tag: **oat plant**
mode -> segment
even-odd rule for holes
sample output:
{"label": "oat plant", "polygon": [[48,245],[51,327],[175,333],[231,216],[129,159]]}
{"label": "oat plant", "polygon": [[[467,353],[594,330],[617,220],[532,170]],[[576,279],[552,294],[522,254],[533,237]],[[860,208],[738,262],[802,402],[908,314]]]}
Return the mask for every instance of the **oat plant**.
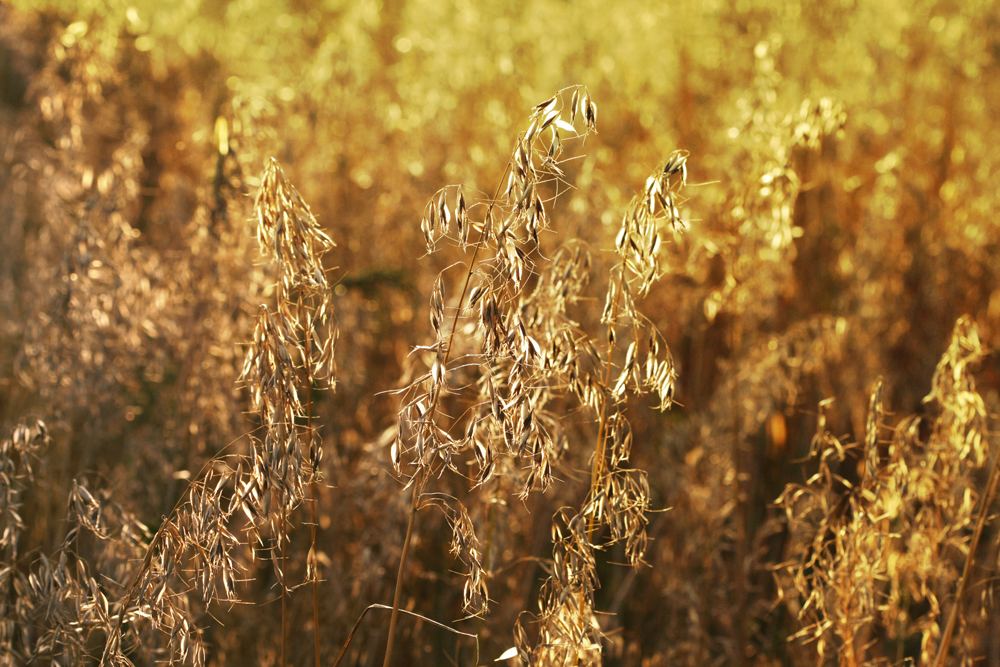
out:
{"label": "oat plant", "polygon": [[[250,434],[250,454],[243,456],[224,452],[208,462],[162,525],[143,547],[144,555],[113,611],[107,611],[109,629],[101,664],[128,665],[127,649],[142,640],[134,628],[146,621],[169,636],[169,659],[198,666],[205,664],[206,650],[191,612],[188,594],[195,591],[205,606],[216,600],[238,602],[237,583],[245,576],[248,566],[241,553],[247,546],[254,561],[259,553],[270,559],[281,587],[281,652],[284,659],[288,591],[286,552],[290,529],[289,514],[305,500],[307,486],[311,490],[312,546],[307,557],[307,577],[313,585],[315,625],[318,635],[318,575],[315,560],[315,507],[322,448],[312,417],[312,384],[323,383],[332,386],[334,375],[334,347],[337,331],[321,256],[333,246],[275,160],[267,162],[255,204],[257,235],[262,255],[273,262],[276,274],[274,306],[261,305],[241,376],[249,388],[251,408],[259,420],[259,428]],[[95,502],[83,487],[79,486],[77,501]]]}
{"label": "oat plant", "polygon": [[[251,492],[260,499],[261,516],[267,516],[272,544],[271,557],[282,589],[281,662],[285,663],[287,599],[288,595],[286,549],[289,539],[288,514],[305,499],[305,486],[310,487],[310,549],[307,556],[307,577],[313,585],[314,649],[317,667],[320,659],[319,632],[319,577],[316,565],[316,508],[322,449],[313,421],[312,386],[319,381],[332,388],[335,382],[334,348],[338,332],[332,308],[332,295],[323,264],[323,255],[334,246],[294,187],[288,182],[276,160],[268,160],[255,203],[258,241],[262,255],[277,267],[276,298],[273,312],[267,305],[260,306],[253,342],[247,354],[242,375],[251,390],[251,404],[262,426],[263,438],[253,446],[249,474],[243,493]],[[262,522],[251,522],[250,536],[257,544],[263,541]]]}
{"label": "oat plant", "polygon": [[[900,643],[910,635],[920,636],[920,664],[944,664],[958,619],[984,521],[996,492],[996,469],[990,474],[986,492],[980,500],[975,493],[977,474],[990,456],[984,402],[976,390],[971,369],[985,354],[975,324],[965,316],[956,323],[951,343],[939,363],[926,402],[931,410],[929,417],[908,417],[898,423],[887,440],[883,438],[882,380],[872,389],[864,442],[847,446],[827,431],[823,404],[811,454],[818,459],[818,471],[803,485],[789,485],[778,501],[787,514],[794,558],[777,569],[782,595],[803,626],[794,637],[814,641],[819,665],[832,653],[844,667],[864,664],[866,647],[877,630]],[[961,663],[966,664],[969,658],[962,648]],[[857,476],[851,470],[850,462],[857,461]]]}
{"label": "oat plant", "polygon": [[[402,475],[405,456],[407,485],[412,487],[411,506],[395,590],[384,664],[390,665],[401,593],[416,513],[430,501],[443,508],[453,528],[453,550],[469,567],[463,603],[469,613],[484,613],[488,604],[487,573],[483,570],[479,545],[466,509],[459,500],[429,493],[427,483],[449,469],[457,471],[453,459],[472,449],[479,466],[476,486],[521,461],[530,471],[523,485],[524,493],[551,482],[551,460],[556,454],[551,417],[544,409],[550,394],[544,378],[552,373],[546,348],[527,328],[545,318],[527,319],[525,290],[537,270],[539,235],[551,225],[544,192],[564,175],[559,165],[563,136],[585,136],[596,129],[596,108],[586,88],[576,87],[562,91],[533,108],[527,129],[518,136],[500,185],[478,220],[471,214],[461,187],[445,187],[427,204],[421,225],[429,252],[434,252],[442,238],[449,238],[463,251],[471,248],[457,301],[447,309],[444,274],[439,276],[432,291],[430,313],[435,342],[417,350],[427,357],[428,371],[404,389],[397,434],[390,451],[394,469]],[[461,394],[473,394],[460,420],[450,417],[441,408],[445,401],[453,405]],[[564,264],[569,290],[584,277],[572,263]],[[585,258],[578,251],[576,261]]]}
{"label": "oat plant", "polygon": [[[686,179],[686,154],[676,153],[656,170],[627,211],[617,241],[619,263],[612,272],[602,318],[607,334],[592,337],[578,321],[592,271],[591,253],[583,242],[570,239],[547,256],[542,237],[552,226],[546,204],[566,186],[561,162],[562,136],[585,136],[596,129],[596,108],[584,87],[565,90],[535,107],[505,169],[506,184],[473,215],[459,186],[441,189],[426,206],[421,226],[430,254],[446,239],[472,255],[464,265],[458,299],[448,301],[446,271],[435,282],[429,307],[434,343],[416,349],[428,370],[404,389],[396,436],[389,450],[394,468],[412,488],[410,510],[399,568],[384,665],[390,664],[407,557],[417,511],[432,504],[442,509],[452,528],[452,551],[467,567],[463,605],[471,615],[487,613],[489,568],[465,505],[456,498],[431,490],[431,483],[471,454],[477,471],[470,481],[475,489],[495,480],[493,500],[504,488],[522,498],[551,486],[560,457],[582,455],[567,436],[582,405],[599,425],[589,490],[582,509],[558,511],[553,528],[554,552],[550,580],[543,586],[537,645],[531,648],[521,620],[515,630],[517,655],[530,664],[553,664],[571,655],[584,662],[599,662],[600,638],[593,610],[593,593],[597,586],[594,542],[601,527],[610,532],[596,547],[622,541],[630,563],[640,562],[646,546],[645,530],[649,496],[645,475],[628,467],[632,436],[624,408],[627,393],[654,392],[662,409],[671,406],[675,369],[664,339],[639,312],[638,302],[664,272],[657,255],[663,241],[682,227],[676,194]],[[598,349],[602,338],[607,346],[602,356]]]}
{"label": "oat plant", "polygon": [[[678,208],[679,191],[687,182],[687,154],[677,151],[647,178],[643,191],[631,200],[615,242],[618,260],[610,275],[601,321],[606,330],[604,355],[597,353],[597,340],[578,341],[579,349],[589,350],[585,366],[572,364],[565,376],[576,399],[597,418],[597,433],[588,494],[580,509],[565,508],[557,513],[552,526],[553,552],[551,574],[540,590],[537,640],[532,647],[520,617],[515,628],[516,649],[521,661],[534,665],[601,664],[601,630],[595,613],[594,594],[599,585],[595,553],[621,541],[629,566],[641,563],[647,547],[647,513],[652,509],[646,472],[632,468],[629,463],[634,438],[627,415],[628,395],[654,394],[662,411],[672,406],[676,373],[672,355],[661,335],[640,310],[640,303],[664,272],[658,254],[662,243],[683,230],[684,224]],[[607,529],[608,537],[601,537],[600,529]],[[616,353],[624,347],[624,359]]]}

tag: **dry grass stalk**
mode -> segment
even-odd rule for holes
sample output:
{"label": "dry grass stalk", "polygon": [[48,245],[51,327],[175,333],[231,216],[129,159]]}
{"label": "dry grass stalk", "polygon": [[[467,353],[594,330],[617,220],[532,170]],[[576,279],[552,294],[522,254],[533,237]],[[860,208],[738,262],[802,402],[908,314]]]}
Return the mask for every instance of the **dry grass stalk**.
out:
{"label": "dry grass stalk", "polygon": [[[270,535],[270,556],[282,589],[283,619],[288,586],[285,575],[284,546],[288,541],[288,515],[304,498],[306,485],[316,479],[322,455],[319,438],[310,431],[305,448],[298,419],[305,418],[310,429],[309,404],[299,400],[303,377],[333,382],[333,351],[337,332],[321,257],[332,245],[275,161],[268,162],[255,208],[261,253],[278,265],[277,300],[275,310],[260,306],[253,341],[246,356],[242,377],[250,387],[251,405],[261,421],[263,438],[252,437],[252,451],[247,461],[237,458],[235,470],[225,459],[212,460],[146,547],[144,559],[123,594],[117,619],[110,619],[102,664],[130,664],[125,655],[124,633],[126,624],[134,626],[147,618],[154,627],[170,635],[169,654],[180,661],[203,666],[206,649],[184,603],[187,590],[196,590],[206,605],[216,600],[237,601],[236,583],[243,567],[234,552],[244,543],[229,530],[241,511],[247,519],[244,529],[253,554]],[[310,567],[309,577],[318,578],[315,567]],[[77,498],[87,490],[79,486]],[[97,533],[97,525],[87,525]]]}
{"label": "dry grass stalk", "polygon": [[[402,606],[453,618],[494,605],[472,622],[492,652],[545,578],[540,624],[522,616],[516,644],[530,660],[645,664],[810,664],[823,642],[825,663],[1000,662],[1000,623],[991,612],[997,540],[989,515],[997,478],[977,462],[998,404],[995,363],[967,327],[936,375],[932,401],[919,403],[953,323],[965,311],[992,348],[999,330],[996,194],[994,13],[991,3],[861,3],[855,12],[806,3],[795,13],[775,1],[681,13],[627,3],[611,23],[588,7],[541,0],[517,17],[386,3],[376,31],[362,5],[297,13],[272,2],[239,12],[174,14],[184,34],[176,39],[152,0],[101,16],[43,0],[0,11],[0,366],[0,436],[6,436],[0,561],[0,663],[85,664],[112,637],[117,661],[232,664],[319,661],[370,600],[396,595],[396,663],[449,652],[441,627]],[[707,183],[686,192],[698,213],[685,234],[660,243],[658,266],[591,251],[565,229],[610,250],[621,197],[667,145],[695,146]],[[310,391],[334,324],[320,321],[323,236],[277,167],[251,178],[261,156],[281,152],[307,198],[351,248],[351,267],[336,292],[341,323],[350,329],[347,393],[335,406]],[[618,91],[601,111],[617,122],[576,161],[559,153],[597,118],[582,88],[533,109],[493,199],[477,202],[471,184],[499,167],[484,159],[530,92],[570,73]],[[675,390],[684,408],[659,417],[632,390],[653,372],[624,373],[659,344],[655,365],[668,364],[667,340],[682,376]],[[415,291],[431,301],[433,341],[410,356],[423,380],[398,406],[373,396],[396,378],[414,339]],[[415,480],[408,522],[394,509],[399,487],[382,468],[377,435],[411,399],[392,458]],[[814,467],[828,473],[788,491],[795,521],[768,521],[768,504],[801,470],[821,398],[837,396],[824,407]],[[245,379],[263,426],[238,457],[219,454],[246,427],[247,392],[234,391],[245,339],[257,323],[259,334]],[[317,508],[318,424],[336,429],[340,479]],[[382,628],[364,628],[343,661],[367,665],[382,657]],[[829,623],[817,642],[784,642],[804,601],[796,585],[810,593],[802,624]],[[271,262],[251,266],[250,192],[260,185],[258,227]],[[425,205],[423,232],[410,223],[437,173],[464,175]],[[629,293],[663,338],[636,335],[622,307]],[[276,605],[210,604],[233,596],[265,600],[276,577],[284,598],[280,629]],[[519,80],[505,72],[506,55],[523,72],[540,53],[562,62]],[[604,567],[648,547],[649,568],[624,574]],[[430,275],[408,250],[421,234],[435,255]],[[787,557],[795,562],[777,572],[786,605],[775,607],[770,565]],[[638,292],[648,275],[674,273],[670,288]],[[677,509],[646,527],[642,501]],[[288,590],[302,578],[313,585],[311,629],[306,597]],[[409,522],[403,555],[383,536]],[[310,495],[310,536],[292,528]],[[461,564],[461,577],[441,561],[448,544]],[[800,105],[796,90],[836,96]],[[566,18],[567,32],[543,19],[553,10]],[[418,524],[415,512],[432,505],[443,511]],[[465,268],[436,271],[461,255]]]}
{"label": "dry grass stalk", "polygon": [[[321,257],[334,246],[294,187],[288,183],[280,166],[273,158],[267,163],[255,203],[258,241],[262,255],[275,262],[278,272],[276,309],[273,314],[262,305],[253,344],[247,354],[243,375],[252,389],[252,404],[266,433],[260,449],[255,447],[251,463],[252,485],[263,501],[265,516],[275,500],[279,509],[276,524],[271,514],[271,533],[280,553],[280,568],[272,546],[271,556],[282,587],[281,663],[285,662],[285,632],[287,611],[286,550],[288,539],[287,515],[305,498],[304,484],[311,485],[312,544],[307,560],[307,575],[313,582],[314,633],[319,634],[319,576],[315,561],[315,507],[322,454],[319,437],[313,431],[312,385],[317,379],[335,386],[334,348],[338,333],[332,310],[332,295]],[[306,419],[304,450],[302,430],[295,421]],[[299,388],[305,386],[306,402],[300,400]],[[316,642],[314,659],[319,662],[319,648]],[[253,538],[261,539],[254,526]]]}
{"label": "dry grass stalk", "polygon": [[[532,649],[520,620],[514,634],[521,659],[533,665],[563,664],[567,659],[576,664],[600,664],[602,634],[594,612],[594,592],[599,585],[594,551],[624,541],[626,558],[633,567],[641,562],[647,546],[646,532],[649,492],[646,474],[629,466],[633,435],[625,412],[627,391],[640,395],[649,391],[658,398],[660,411],[671,407],[676,373],[670,351],[648,319],[638,310],[637,299],[647,294],[661,275],[658,256],[663,234],[674,234],[684,229],[677,203],[679,189],[686,184],[687,154],[677,152],[657,168],[626,211],[615,245],[620,259],[610,278],[602,321],[606,328],[607,353],[581,378],[575,367],[568,373],[582,405],[592,410],[598,419],[598,433],[588,497],[579,512],[560,511],[553,525],[553,573],[543,586],[539,597],[538,638]],[[629,342],[615,382],[611,380],[619,328],[627,328]],[[596,527],[607,526],[611,535],[606,541],[594,544]]]}
{"label": "dry grass stalk", "polygon": [[[555,418],[545,410],[553,380],[575,363],[566,344],[576,343],[564,307],[581,281],[580,262],[590,262],[579,250],[573,259],[561,252],[555,259],[561,274],[557,279],[537,267],[529,255],[550,223],[542,192],[548,180],[561,178],[562,133],[585,136],[596,128],[596,109],[586,89],[576,87],[566,109],[563,91],[533,108],[527,130],[519,135],[505,171],[507,186],[488,202],[482,221],[471,219],[462,188],[456,189],[454,215],[446,199],[451,187],[440,190],[426,207],[421,226],[429,252],[434,251],[440,238],[449,237],[463,250],[468,247],[471,230],[479,232],[449,329],[444,328],[447,320],[444,275],[439,276],[432,291],[430,315],[435,343],[422,349],[430,358],[428,372],[403,390],[404,404],[390,453],[394,469],[401,474],[404,456],[411,455],[409,481],[414,488],[390,624],[385,664],[390,663],[406,557],[415,514],[422,505],[429,479],[449,469],[458,471],[452,459],[471,449],[479,464],[477,487],[508,466],[497,469],[499,459],[524,460],[529,470],[522,494],[551,483],[552,461],[561,446],[553,440]],[[433,500],[444,509],[453,528],[453,551],[470,567],[464,595],[466,611],[484,614],[488,603],[486,580],[473,527],[465,507],[458,501]],[[459,345],[479,348],[461,360],[460,372],[464,386],[478,387],[478,396],[461,435],[438,424],[441,401],[460,392],[449,387],[450,361]],[[464,344],[455,339],[463,314],[475,321],[477,335]],[[525,284],[537,271],[541,272],[533,296],[524,295]],[[541,300],[555,281],[562,295],[553,302]],[[555,349],[546,344],[545,334],[554,337]],[[573,125],[579,119],[582,133]],[[468,289],[478,275],[478,284]]]}
{"label": "dry grass stalk", "polygon": [[[567,120],[562,118],[561,94],[536,106],[509,162],[507,184],[501,200],[489,202],[482,223],[471,222],[463,191],[457,190],[454,214],[447,202],[448,188],[439,192],[426,207],[421,227],[430,253],[447,236],[463,249],[469,246],[470,229],[480,232],[449,331],[444,278],[440,275],[432,291],[430,317],[437,341],[421,350],[429,357],[427,373],[409,386],[390,454],[395,469],[401,473],[405,455],[411,454],[413,497],[404,548],[404,561],[416,511],[427,502],[443,507],[453,529],[453,550],[470,568],[464,596],[467,611],[484,613],[488,595],[475,535],[465,507],[455,499],[445,501],[425,490],[430,478],[449,469],[457,471],[454,459],[471,448],[479,468],[476,485],[512,474],[519,459],[527,470],[519,495],[550,486],[558,454],[566,449],[564,418],[549,407],[569,390],[598,417],[599,433],[591,490],[583,509],[577,514],[561,513],[553,532],[555,555],[552,576],[542,590],[539,643],[531,650],[520,622],[516,636],[520,655],[534,664],[546,664],[561,655],[599,656],[601,639],[591,609],[597,574],[592,542],[595,525],[607,525],[611,532],[608,544],[623,540],[630,563],[640,562],[646,546],[645,531],[648,494],[644,475],[628,467],[632,435],[621,408],[627,391],[655,393],[663,410],[671,405],[675,372],[668,348],[635,305],[663,272],[658,263],[664,221],[672,234],[682,227],[675,194],[686,178],[686,155],[677,153],[657,169],[627,212],[616,245],[621,260],[611,279],[603,320],[607,327],[608,355],[602,362],[594,343],[567,314],[589,279],[591,256],[581,245],[566,245],[550,260],[531,256],[549,222],[541,192],[547,178],[562,179],[560,131],[575,131],[572,124],[579,116],[588,131],[594,128],[597,112],[585,89],[574,89]],[[464,393],[462,387],[478,387],[479,395],[463,417],[466,425],[461,436],[437,422],[440,404]],[[454,372],[448,364],[458,346],[459,318],[466,313],[474,319],[477,337]],[[616,382],[611,381],[617,327],[628,326],[630,340]],[[535,146],[545,131],[552,133],[546,151]],[[491,250],[492,258],[475,263],[482,252]],[[392,618],[386,664],[391,660]],[[404,571],[401,565],[395,605]],[[467,289],[474,275],[479,283]],[[449,375],[461,378],[452,386]]]}
{"label": "dry grass stalk", "polygon": [[[930,420],[928,440],[920,441],[921,420],[915,416],[900,421],[887,448],[879,437],[883,412],[881,380],[872,391],[866,435],[862,445],[846,446],[826,431],[822,413],[812,453],[819,458],[819,470],[804,486],[790,485],[777,502],[786,509],[794,541],[795,560],[779,568],[779,577],[790,604],[805,626],[794,636],[815,641],[819,661],[832,649],[838,653],[843,666],[863,663],[863,648],[857,641],[872,626],[878,626],[891,636],[916,631],[921,634],[921,661],[927,664],[938,651],[940,660],[947,649],[948,633],[940,640],[941,596],[958,584],[961,577],[954,554],[967,553],[964,579],[974,554],[970,550],[970,534],[976,503],[971,490],[973,473],[985,464],[988,453],[983,402],[968,368],[982,360],[983,351],[975,325],[967,317],[957,321],[950,347],[940,360],[927,401],[938,413]],[[859,449],[857,483],[834,471],[834,464],[848,459],[848,452]],[[915,603],[925,603],[928,611],[914,616]]]}

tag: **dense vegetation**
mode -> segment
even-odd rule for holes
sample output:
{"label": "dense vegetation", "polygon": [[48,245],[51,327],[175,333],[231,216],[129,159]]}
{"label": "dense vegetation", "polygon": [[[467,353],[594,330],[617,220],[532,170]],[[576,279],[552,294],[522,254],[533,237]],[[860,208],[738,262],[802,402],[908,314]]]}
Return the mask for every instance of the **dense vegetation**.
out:
{"label": "dense vegetation", "polygon": [[0,664],[442,664],[635,665],[1000,664],[1000,614],[995,610],[1000,536],[996,521],[1000,368],[990,350],[1000,344],[1000,123],[1000,3],[983,1],[725,0],[706,2],[303,0],[19,0],[0,9]]}

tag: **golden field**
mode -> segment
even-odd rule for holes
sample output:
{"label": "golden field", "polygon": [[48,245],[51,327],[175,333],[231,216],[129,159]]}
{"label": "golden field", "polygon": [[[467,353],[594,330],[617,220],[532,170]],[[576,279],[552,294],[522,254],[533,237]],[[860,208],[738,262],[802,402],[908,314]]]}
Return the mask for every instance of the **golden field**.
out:
{"label": "golden field", "polygon": [[21,0],[0,5],[0,653],[1,664],[384,665],[1000,665],[997,522],[1000,305],[1000,228],[993,212],[1000,194],[1000,3],[850,0],[689,2],[305,0]]}

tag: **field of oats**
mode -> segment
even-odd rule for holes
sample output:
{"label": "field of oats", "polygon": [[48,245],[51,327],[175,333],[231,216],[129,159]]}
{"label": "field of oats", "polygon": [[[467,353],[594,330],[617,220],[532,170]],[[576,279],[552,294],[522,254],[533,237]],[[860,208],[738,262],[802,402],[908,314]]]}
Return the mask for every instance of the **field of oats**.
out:
{"label": "field of oats", "polygon": [[21,0],[0,3],[0,665],[494,665],[976,665],[1000,667],[998,450],[1000,303],[1000,7],[996,0],[679,0],[672,2],[565,0]]}

